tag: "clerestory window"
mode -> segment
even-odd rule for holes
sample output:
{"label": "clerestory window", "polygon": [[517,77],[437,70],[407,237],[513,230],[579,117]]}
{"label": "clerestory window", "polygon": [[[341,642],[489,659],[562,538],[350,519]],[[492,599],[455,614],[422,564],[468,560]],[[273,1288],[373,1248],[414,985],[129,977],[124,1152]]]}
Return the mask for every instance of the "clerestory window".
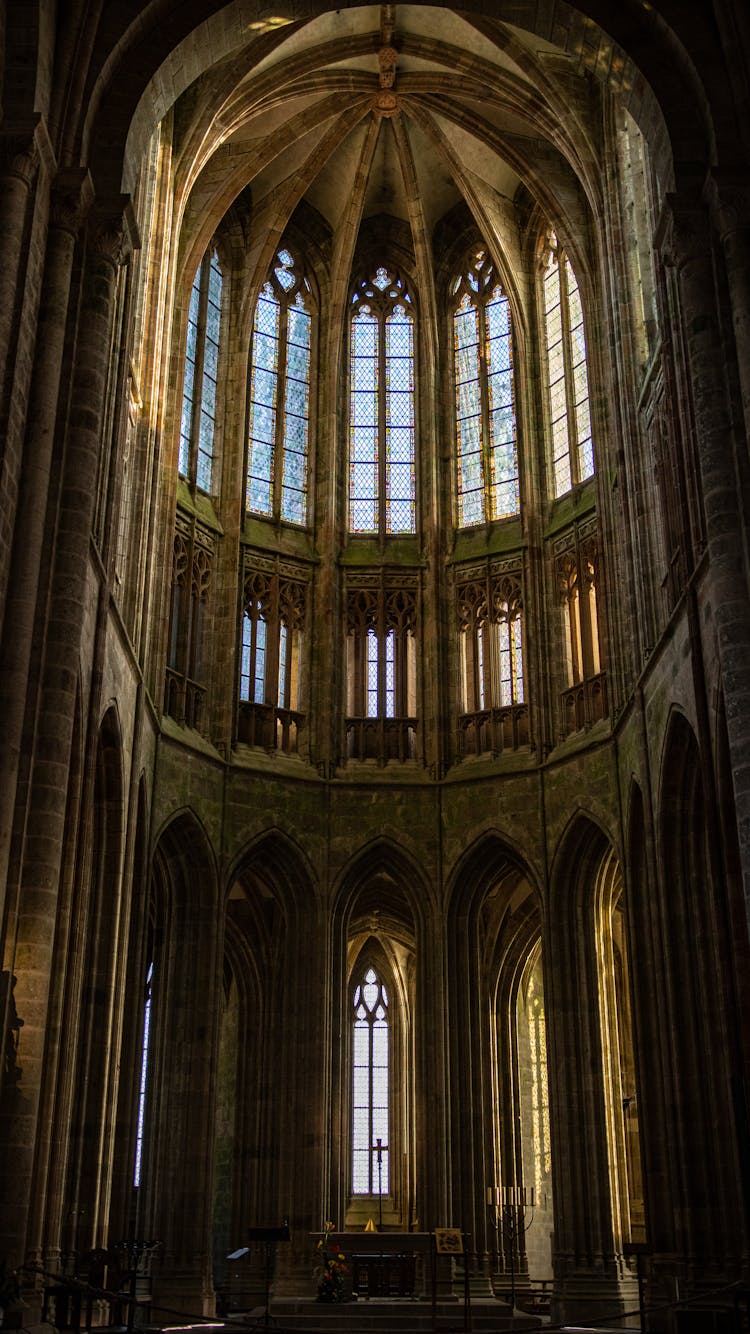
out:
{"label": "clerestory window", "polygon": [[255,308],[250,364],[248,450],[246,506],[252,513],[299,525],[307,524],[313,303],[310,283],[290,249],[280,248]]}
{"label": "clerestory window", "polygon": [[353,534],[408,534],[416,532],[415,435],[415,319],[412,298],[402,277],[393,270],[382,266],[356,284],[351,298],[349,431],[349,531]]}
{"label": "clerestory window", "polygon": [[473,247],[463,271],[452,285],[456,448],[456,483],[458,527],[467,527],[513,516],[519,511],[519,478],[515,400],[513,340],[510,305],[485,246]]}
{"label": "clerestory window", "polygon": [[221,328],[222,272],[215,250],[208,250],[196,273],[192,288],[189,308],[178,467],[181,475],[205,492],[212,492],[217,401],[218,367]]}
{"label": "clerestory window", "polygon": [[349,759],[405,760],[416,757],[416,657],[417,591],[415,581],[407,576],[387,577],[382,574],[364,577],[361,585],[353,580],[348,589],[346,607],[347,651],[347,754]]}
{"label": "clerestory window", "polygon": [[580,293],[572,266],[552,231],[543,276],[546,360],[552,448],[553,494],[558,497],[594,474],[594,462],[583,315]]}
{"label": "clerestory window", "polygon": [[373,967],[368,967],[356,985],[353,995],[352,1176],[352,1194],[388,1195],[390,1188],[390,1156],[389,1133],[390,1111],[390,1069],[388,999],[387,989]]}

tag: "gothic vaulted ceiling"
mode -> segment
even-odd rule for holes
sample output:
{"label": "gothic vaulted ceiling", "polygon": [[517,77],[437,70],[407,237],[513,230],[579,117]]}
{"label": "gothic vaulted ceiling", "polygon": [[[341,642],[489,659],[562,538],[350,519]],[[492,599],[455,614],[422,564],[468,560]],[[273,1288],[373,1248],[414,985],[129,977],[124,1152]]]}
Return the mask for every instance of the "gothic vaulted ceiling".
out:
{"label": "gothic vaulted ceiling", "polygon": [[255,236],[259,236],[256,275],[268,266],[275,242],[303,200],[325,221],[342,267],[352,258],[361,228],[372,218],[390,218],[410,240],[418,267],[427,266],[436,224],[462,201],[482,232],[507,254],[514,244],[510,210],[521,183],[564,233],[583,235],[589,206],[597,205],[600,185],[590,127],[598,90],[574,60],[545,40],[498,21],[420,5],[340,9],[305,22],[261,21],[252,25],[243,48],[210,68],[176,105],[176,190],[190,260],[197,260],[222,214],[242,191],[251,191]]}

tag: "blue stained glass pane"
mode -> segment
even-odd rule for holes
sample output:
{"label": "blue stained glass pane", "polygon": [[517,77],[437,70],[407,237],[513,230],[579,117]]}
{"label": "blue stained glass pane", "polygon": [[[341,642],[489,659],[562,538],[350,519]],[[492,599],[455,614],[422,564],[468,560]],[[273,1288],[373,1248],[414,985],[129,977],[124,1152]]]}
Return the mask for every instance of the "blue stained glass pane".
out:
{"label": "blue stained glass pane", "polygon": [[411,468],[403,465],[392,465],[388,471],[388,494],[392,500],[411,500]]}
{"label": "blue stained glass pane", "polygon": [[374,502],[377,492],[377,467],[371,463],[351,463],[350,468],[350,494],[353,500],[360,501],[370,499]]}
{"label": "blue stained glass pane", "polygon": [[481,424],[479,416],[464,418],[459,424],[459,452],[460,456],[478,451],[481,446]]}
{"label": "blue stained glass pane", "polygon": [[493,299],[486,308],[486,321],[487,335],[490,339],[501,338],[508,338],[510,334],[510,312],[508,299],[503,296],[498,299]]}
{"label": "blue stained glass pane", "polygon": [[480,411],[479,384],[476,379],[459,384],[458,389],[458,412],[460,418],[478,416]]}
{"label": "blue stained glass pane", "polygon": [[212,449],[214,426],[214,422],[213,417],[206,412],[202,410],[200,419],[199,436],[199,447],[206,453],[210,455]]}
{"label": "blue stained glass pane", "polygon": [[377,385],[377,362],[371,359],[358,358],[352,365],[352,392],[375,392]]}
{"label": "blue stained glass pane", "polygon": [[411,358],[413,353],[412,321],[397,321],[391,317],[386,320],[385,335],[386,354],[388,357]]}
{"label": "blue stained glass pane", "polygon": [[378,413],[376,393],[372,390],[356,392],[352,394],[351,421],[353,426],[367,425],[373,426],[377,423]]}
{"label": "blue stained glass pane", "polygon": [[275,373],[264,370],[254,366],[251,381],[251,398],[258,403],[270,406],[275,406],[277,386],[277,377]]}
{"label": "blue stained glass pane", "polygon": [[303,491],[282,487],[281,518],[288,522],[302,524],[306,523],[306,498]]}
{"label": "blue stained glass pane", "polygon": [[591,433],[590,413],[588,399],[576,406],[577,432],[579,442],[590,437]]}
{"label": "blue stained glass pane", "polygon": [[188,325],[186,352],[186,357],[189,362],[194,362],[196,353],[197,341],[197,324],[193,319],[191,314]]}
{"label": "blue stained glass pane", "polygon": [[556,458],[554,464],[555,486],[555,494],[559,497],[571,489],[572,482],[569,457],[566,450],[564,455]]}
{"label": "blue stained glass pane", "polygon": [[509,338],[492,338],[487,345],[488,357],[488,367],[491,372],[508,370],[511,365],[511,346]]}
{"label": "blue stained glass pane", "polygon": [[189,439],[186,435],[181,435],[179,447],[178,470],[182,476],[187,477],[189,466]]}
{"label": "blue stained glass pane", "polygon": [[213,459],[211,454],[205,452],[199,448],[196,467],[196,482],[198,487],[207,492],[211,491],[212,468]]}
{"label": "blue stained glass pane", "polygon": [[256,306],[254,325],[254,330],[277,337],[280,317],[280,306],[270,286],[266,284]]}
{"label": "blue stained glass pane", "polygon": [[461,526],[470,526],[484,522],[484,499],[482,491],[469,491],[459,497],[459,521]]}
{"label": "blue stained glass pane", "polygon": [[309,379],[309,370],[310,354],[308,348],[289,343],[287,347],[287,374],[297,380],[307,383]]}
{"label": "blue stained glass pane", "polygon": [[456,378],[459,383],[469,380],[476,379],[479,373],[479,353],[478,344],[475,343],[469,346],[458,349],[456,359]]}
{"label": "blue stained glass pane", "polygon": [[287,450],[284,457],[283,486],[302,490],[304,486],[305,476],[306,460],[303,454]]}
{"label": "blue stained glass pane", "polygon": [[374,500],[361,500],[353,499],[350,503],[350,525],[352,531],[364,533],[375,531],[376,515],[376,509]]}
{"label": "blue stained glass pane", "polygon": [[515,445],[511,442],[499,446],[493,449],[491,456],[492,475],[493,483],[503,482],[517,479],[517,462]]}
{"label": "blue stained glass pane", "polygon": [[590,438],[581,443],[579,447],[579,470],[581,478],[585,479],[593,475],[594,471],[594,465],[593,444]]}
{"label": "blue stained glass pane", "polygon": [[377,456],[376,438],[372,427],[355,427],[350,431],[351,447],[351,458],[353,463],[361,463],[374,461]]}
{"label": "blue stained glass pane", "polygon": [[274,371],[276,367],[278,351],[278,343],[276,338],[264,333],[256,333],[253,346],[253,358],[255,365],[264,370]]}
{"label": "blue stained glass pane", "polygon": [[255,512],[266,514],[272,514],[271,491],[270,483],[262,479],[251,476],[248,480],[247,501],[247,507]]}
{"label": "blue stained glass pane", "polygon": [[287,331],[288,342],[309,349],[311,332],[311,317],[301,306],[291,306],[288,311],[287,322]]}
{"label": "blue stained glass pane", "polygon": [[409,358],[388,357],[386,361],[386,386],[389,391],[395,391],[407,393],[413,392],[413,360]]}
{"label": "blue stained glass pane", "polygon": [[411,394],[396,394],[388,393],[386,420],[389,425],[405,427],[413,425],[413,398]]}
{"label": "blue stained glass pane", "polygon": [[454,335],[456,350],[478,344],[478,314],[475,308],[470,306],[465,309],[460,308],[454,317]]}
{"label": "blue stained glass pane", "polygon": [[500,483],[494,490],[494,517],[499,518],[510,516],[518,512],[519,502],[517,480]]}
{"label": "blue stained glass pane", "polygon": [[492,436],[494,445],[499,445],[513,441],[516,435],[515,420],[512,405],[496,407],[492,414]]}
{"label": "blue stained glass pane", "polygon": [[496,406],[511,404],[513,395],[511,370],[494,374],[488,377],[488,392],[490,411]]}
{"label": "blue stained glass pane", "polygon": [[378,327],[376,322],[369,317],[360,315],[353,318],[352,323],[352,353],[354,358],[375,358],[377,350],[377,337]]}
{"label": "blue stained glass pane", "polygon": [[550,408],[552,419],[555,420],[563,414],[566,410],[566,401],[565,382],[563,377],[551,386],[550,393]]}
{"label": "blue stained glass pane", "polygon": [[300,416],[307,416],[308,406],[308,388],[306,384],[294,379],[286,379],[285,407],[288,412]]}
{"label": "blue stained glass pane", "polygon": [[481,489],[482,485],[483,471],[481,459],[481,454],[477,453],[463,455],[460,460],[459,479],[459,489],[464,492]]}
{"label": "blue stained glass pane", "polygon": [[307,418],[287,415],[285,422],[284,442],[286,450],[295,450],[306,454],[307,448],[308,423]]}
{"label": "blue stained glass pane", "polygon": [[251,403],[249,432],[251,439],[257,442],[264,442],[270,445],[274,441],[276,415],[273,409],[264,405]]}
{"label": "blue stained glass pane", "polygon": [[415,507],[414,502],[410,501],[391,500],[388,507],[388,531],[392,533],[415,533]]}
{"label": "blue stained glass pane", "polygon": [[386,446],[387,458],[394,462],[411,462],[413,454],[413,435],[410,429],[405,427],[392,427],[387,431],[386,440]]}
{"label": "blue stained glass pane", "polygon": [[253,475],[271,481],[273,474],[274,449],[269,443],[261,441],[253,441],[251,448],[249,463],[249,470]]}

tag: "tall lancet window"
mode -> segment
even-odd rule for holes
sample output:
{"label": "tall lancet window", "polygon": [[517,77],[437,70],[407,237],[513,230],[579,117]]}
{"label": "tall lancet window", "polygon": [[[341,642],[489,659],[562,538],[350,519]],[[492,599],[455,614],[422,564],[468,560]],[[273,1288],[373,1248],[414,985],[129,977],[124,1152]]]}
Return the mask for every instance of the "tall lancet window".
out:
{"label": "tall lancet window", "polygon": [[552,464],[554,493],[557,498],[594,474],[594,465],[584,327],[580,293],[573,269],[553,232],[550,236],[549,247],[543,278],[546,358],[552,443]]}
{"label": "tall lancet window", "polygon": [[471,250],[464,272],[455,279],[452,290],[454,306],[453,321],[458,524],[461,528],[514,516],[519,511],[519,477],[513,365],[513,339],[509,304],[486,249],[479,245]]}
{"label": "tall lancet window", "polygon": [[388,999],[386,989],[373,967],[369,966],[355,988],[353,998],[353,1080],[352,1103],[352,1194],[388,1194],[390,1187],[389,1156],[389,1044]]}
{"label": "tall lancet window", "polygon": [[248,455],[246,501],[247,509],[263,516],[301,525],[307,523],[307,486],[309,450],[312,331],[312,294],[310,284],[289,249],[281,248],[257,302],[254,319],[250,366]]}
{"label": "tall lancet window", "polygon": [[197,271],[192,288],[189,308],[178,467],[180,474],[203,491],[211,492],[214,459],[222,290],[222,274],[216,252],[208,250]]}
{"label": "tall lancet window", "polygon": [[414,338],[414,312],[411,297],[401,277],[395,271],[379,266],[372,277],[358,281],[352,294],[350,340],[349,498],[349,531],[354,534],[407,534],[416,532]]}

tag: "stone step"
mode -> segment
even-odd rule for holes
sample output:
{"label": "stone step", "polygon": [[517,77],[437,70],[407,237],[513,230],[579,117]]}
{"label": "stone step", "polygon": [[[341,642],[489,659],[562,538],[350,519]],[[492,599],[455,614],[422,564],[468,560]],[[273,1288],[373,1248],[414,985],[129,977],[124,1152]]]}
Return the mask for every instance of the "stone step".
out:
{"label": "stone step", "polygon": [[[274,1301],[270,1307],[269,1334],[292,1331],[296,1334],[431,1334],[434,1328],[438,1334],[461,1334],[470,1328],[472,1334],[520,1334],[525,1330],[538,1330],[544,1322],[538,1317],[517,1312],[512,1316],[509,1304],[499,1301],[472,1301],[468,1315],[460,1301],[438,1303],[434,1313],[430,1301],[402,1301],[384,1298],[330,1304],[308,1299]],[[233,1316],[230,1323],[235,1330],[265,1328],[264,1308],[258,1307],[244,1321],[241,1315]]]}

